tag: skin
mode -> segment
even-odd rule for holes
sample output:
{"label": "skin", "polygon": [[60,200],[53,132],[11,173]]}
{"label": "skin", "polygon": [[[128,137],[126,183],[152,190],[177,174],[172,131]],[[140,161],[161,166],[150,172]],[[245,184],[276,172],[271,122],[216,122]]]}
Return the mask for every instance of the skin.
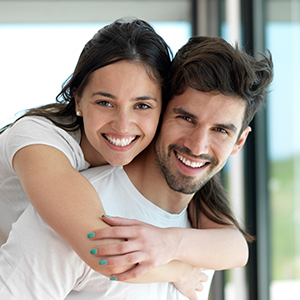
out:
{"label": "skin", "polygon": [[[84,119],[85,130],[82,134],[81,146],[86,160],[92,165],[102,165],[108,162],[115,165],[122,165],[129,162],[149,144],[154,137],[161,110],[161,87],[149,77],[144,65],[136,62],[121,61],[97,70],[92,74],[87,85],[81,95],[76,95],[76,110],[80,111]],[[98,271],[102,271],[108,277],[111,273],[99,266],[98,259],[90,256],[89,251],[94,243],[85,238],[92,228],[105,228],[109,226],[101,220],[101,216],[105,213],[98,195],[88,180],[76,170],[72,166],[67,156],[61,151],[53,147],[37,144],[22,148],[15,155],[13,159],[13,167],[29,200],[37,211],[43,218],[77,253],[89,266]],[[135,137],[135,141],[126,147],[117,146],[107,141],[104,135],[112,138],[124,138]]]}
{"label": "skin", "polygon": [[[195,289],[201,289],[200,281],[204,280],[201,274],[201,267],[208,265],[213,268],[209,261],[199,261],[193,256],[202,248],[209,247],[202,253],[209,257],[214,257],[213,251],[216,247],[211,238],[198,230],[185,231],[185,229],[175,232],[171,229],[158,235],[156,229],[151,228],[150,233],[159,241],[159,236],[180,246],[180,254],[188,252],[182,259],[183,262],[188,256],[193,265],[183,267],[185,276],[173,276],[166,275],[168,271],[162,266],[146,274],[145,273],[156,265],[164,264],[171,260],[175,259],[176,253],[170,254],[162,249],[161,257],[155,258],[157,248],[153,250],[153,255],[144,260],[146,268],[131,268],[137,261],[141,261],[140,257],[136,258],[131,258],[124,263],[115,266],[108,261],[108,267],[100,266],[98,257],[86,254],[95,246],[93,241],[85,238],[92,228],[108,228],[109,226],[100,219],[104,211],[98,196],[89,182],[77,171],[72,167],[67,157],[60,151],[54,148],[42,145],[33,145],[22,149],[14,156],[13,165],[28,197],[35,208],[42,217],[77,253],[83,260],[95,270],[107,276],[114,274],[119,274],[130,268],[126,278],[140,276],[136,282],[167,281],[174,282],[178,288],[187,289],[186,282],[193,282],[190,278],[191,270],[195,270],[194,274],[198,274],[186,294],[190,293],[193,299]],[[134,156],[146,146],[146,138],[152,139],[157,126],[151,127],[151,138],[148,130],[152,123],[158,123],[160,108],[153,99],[160,99],[160,89],[146,74],[145,70],[138,65],[123,62],[119,64],[111,65],[96,71],[81,95],[76,95],[76,110],[80,110],[84,119],[85,129],[81,143],[86,160],[92,165],[103,165],[103,157],[113,164],[125,164],[130,156]],[[135,172],[130,173],[130,166],[128,170],[129,176],[146,197],[151,194],[150,200],[157,205],[170,212],[175,212],[183,209],[190,199],[184,195],[177,192],[169,195],[169,190],[165,184],[165,190],[152,188],[145,183],[151,182],[151,186],[162,183],[162,177],[155,175],[153,160],[148,168],[150,177],[144,178],[145,162],[142,155],[136,161],[140,161],[140,170],[142,175],[137,180]],[[247,253],[240,245],[244,246],[244,240],[235,228],[221,230],[224,239],[218,240],[219,234],[215,233],[216,241],[220,241],[223,245],[225,237],[232,242],[227,249],[223,247],[224,253],[220,260],[215,261],[216,265],[223,262],[226,255],[230,258],[232,251],[232,244],[236,244],[237,253]],[[112,137],[135,136],[139,137],[128,150],[133,155],[127,155],[123,148],[109,143],[104,135]],[[190,244],[190,238],[202,244],[200,248],[191,248],[189,253],[183,245]],[[143,255],[143,244],[138,238],[133,245],[136,251]],[[232,267],[245,263],[245,259],[238,261],[235,256],[233,265],[231,259],[225,267]],[[97,246],[115,243],[116,239],[107,239],[97,242]],[[145,125],[145,114],[149,113],[152,119],[151,124]],[[137,83],[142,77],[147,83],[142,93],[139,88],[144,82]],[[102,110],[108,111],[111,119],[102,119]],[[221,228],[207,222],[207,226],[212,230]],[[105,76],[99,76],[108,69],[112,70]],[[159,201],[160,197],[167,198],[166,202]],[[122,80],[128,81],[126,85],[121,84]],[[109,153],[115,154],[110,160]],[[141,146],[139,150],[133,149],[137,146]],[[89,205],[85,205],[88,198]],[[152,240],[148,234],[147,239]],[[147,76],[141,76],[141,72]],[[154,150],[150,146],[149,151]],[[131,76],[127,74],[132,71]],[[176,205],[177,200],[180,206]],[[130,85],[130,89],[125,88]]]}
{"label": "skin", "polygon": [[149,77],[144,66],[140,63],[125,61],[120,61],[94,71],[91,75],[89,81],[82,94],[75,96],[76,106],[76,111],[79,111],[83,117],[84,125],[84,131],[82,137],[81,146],[87,161],[93,166],[108,163],[112,165],[126,165],[138,154],[147,147],[154,137],[158,123],[162,105],[161,90],[158,84],[151,79]]}
{"label": "skin", "polygon": [[[164,116],[163,126],[161,132],[157,139],[155,147],[159,163],[164,173],[169,186],[176,191],[186,194],[194,193],[212,177],[222,169],[230,156],[238,152],[245,143],[250,127],[246,128],[238,139],[239,134],[245,110],[245,105],[243,101],[235,98],[213,93],[204,93],[188,87],[186,91],[181,95],[175,97],[170,103]],[[185,99],[189,99],[189,101],[182,101]]]}
{"label": "skin", "polygon": [[[247,127],[240,135],[245,106],[242,100],[217,93],[203,93],[188,87],[184,93],[173,98],[169,103],[165,112],[161,129],[155,143],[153,143],[129,165],[124,168],[136,188],[149,200],[164,210],[173,213],[180,213],[190,202],[195,191],[221,169],[225,164],[229,156],[235,154],[242,148],[251,129]],[[214,222],[201,215],[201,227],[208,230],[168,228],[169,229],[152,228],[147,224],[133,220],[118,218],[103,218],[106,222],[114,227],[108,229],[95,231],[95,239],[116,238],[124,238],[126,242],[97,247],[97,257],[112,256],[106,259],[108,267],[131,263],[140,263],[137,267],[127,273],[139,275],[149,269],[149,265],[153,267],[154,258],[143,249],[160,248],[160,251],[153,251],[156,263],[164,264],[172,260],[178,260],[205,268],[220,269],[230,267],[226,264],[235,261],[239,267],[247,262],[248,251],[246,242],[234,226],[223,226]],[[165,179],[165,175],[161,170],[159,163],[167,172],[168,183]],[[126,273],[118,274],[118,279],[123,280]],[[143,231],[147,232],[144,234],[135,234]],[[160,187],[153,190],[153,186]],[[180,186],[183,180],[185,185]]]}
{"label": "skin", "polygon": [[[88,130],[84,132],[81,144],[86,160],[92,165],[100,165],[106,163],[106,159],[112,163],[119,164],[124,164],[132,159],[134,155],[144,149],[154,136],[161,109],[161,89],[147,74],[145,68],[136,63],[119,62],[94,72],[80,97],[76,96],[77,110],[80,110],[84,118],[88,120],[85,124]],[[89,251],[93,246],[93,242],[86,237],[91,228],[108,228],[107,224],[102,221],[101,216],[105,213],[98,195],[88,180],[73,168],[65,154],[56,148],[44,145],[32,145],[23,148],[16,153],[13,159],[13,166],[21,182],[27,196],[37,211],[43,218],[74,250],[90,267],[106,276],[110,276],[113,272],[120,272],[128,269],[128,265],[109,269],[99,265],[99,258],[89,255]],[[136,282],[157,282],[164,281],[177,282],[178,286],[187,295],[196,288],[201,289],[201,281],[206,280],[206,276],[201,273],[201,268],[177,262],[168,268],[168,276],[163,266],[159,268],[151,275],[142,277]],[[121,138],[130,136],[139,137],[130,146],[125,148],[108,143],[103,135]],[[98,151],[107,152],[111,157],[102,156]],[[117,241],[106,239],[105,244]],[[174,272],[175,267],[177,271],[181,265],[181,272]]]}

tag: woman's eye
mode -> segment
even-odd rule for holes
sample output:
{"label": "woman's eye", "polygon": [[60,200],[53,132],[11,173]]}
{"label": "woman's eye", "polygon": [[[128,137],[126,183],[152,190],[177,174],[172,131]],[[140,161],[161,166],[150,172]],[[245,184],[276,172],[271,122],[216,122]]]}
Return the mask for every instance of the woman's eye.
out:
{"label": "woman's eye", "polygon": [[140,103],[136,105],[135,108],[138,109],[142,109],[142,110],[151,108],[151,106],[145,103]]}
{"label": "woman's eye", "polygon": [[112,107],[112,104],[108,101],[103,100],[101,101],[97,101],[97,104],[101,106],[105,106]]}

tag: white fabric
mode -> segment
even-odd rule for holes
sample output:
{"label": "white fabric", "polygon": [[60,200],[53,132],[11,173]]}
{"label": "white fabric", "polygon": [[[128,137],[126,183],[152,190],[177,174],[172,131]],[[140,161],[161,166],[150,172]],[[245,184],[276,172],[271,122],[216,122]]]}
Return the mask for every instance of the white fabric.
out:
{"label": "white fabric", "polygon": [[[42,300],[52,299],[85,300],[103,299],[108,300],[166,300],[170,299],[179,300],[187,299],[170,283],[132,284],[111,281],[104,276],[94,271],[82,261],[72,249],[44,222],[30,204],[25,211],[14,225],[7,242],[0,250],[0,299],[13,300],[11,299]],[[137,219],[161,227],[190,227],[186,210],[178,214],[170,214],[164,211],[146,199],[135,189],[122,167],[103,166],[87,170],[83,173],[92,183],[100,195],[105,211],[111,215]],[[204,291],[198,293],[201,300],[208,299],[208,293],[213,271],[207,271],[211,278],[205,285]]]}
{"label": "white fabric", "polygon": [[12,167],[12,160],[17,151],[29,145],[40,144],[51,146],[61,150],[69,159],[73,167],[79,171],[86,169],[90,166],[84,159],[83,153],[79,144],[81,136],[79,131],[69,133],[62,129],[56,126],[50,121],[43,117],[24,117],[9,128],[0,135],[0,228],[4,234],[8,235],[12,225],[18,218],[25,209],[29,203],[24,191],[18,178]]}

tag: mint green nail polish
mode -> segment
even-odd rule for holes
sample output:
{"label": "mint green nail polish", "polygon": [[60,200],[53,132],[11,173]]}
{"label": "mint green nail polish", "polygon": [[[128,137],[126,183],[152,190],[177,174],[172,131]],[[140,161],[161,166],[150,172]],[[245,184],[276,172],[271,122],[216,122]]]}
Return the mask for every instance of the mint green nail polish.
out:
{"label": "mint green nail polish", "polygon": [[93,231],[91,234],[90,232],[87,236],[88,238],[92,238],[95,237],[95,233]]}
{"label": "mint green nail polish", "polygon": [[119,280],[115,277],[110,277],[110,280],[112,281],[116,281]]}
{"label": "mint green nail polish", "polygon": [[90,254],[94,255],[98,253],[98,250],[96,249],[91,249],[90,252]]}
{"label": "mint green nail polish", "polygon": [[106,214],[103,216],[108,217],[110,218],[111,216]]}
{"label": "mint green nail polish", "polygon": [[99,263],[99,265],[107,265],[107,260],[100,260]]}

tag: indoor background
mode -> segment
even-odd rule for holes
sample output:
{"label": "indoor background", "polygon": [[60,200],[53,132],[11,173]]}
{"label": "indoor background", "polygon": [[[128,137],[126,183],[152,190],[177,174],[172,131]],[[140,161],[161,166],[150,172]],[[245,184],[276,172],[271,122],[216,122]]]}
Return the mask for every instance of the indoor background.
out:
{"label": "indoor background", "polygon": [[255,117],[251,125],[253,130],[242,153],[230,159],[223,173],[224,181],[230,193],[234,210],[249,232],[255,236],[256,240],[250,247],[250,258],[247,267],[223,272],[217,272],[211,292],[211,300],[289,300],[300,299],[300,139],[299,137],[300,121],[299,83],[300,79],[300,0],[134,0],[130,1],[74,0],[64,0],[6,1],[0,0],[0,93],[1,97],[0,128],[14,120],[22,110],[54,101],[63,83],[72,72],[83,46],[99,28],[121,17],[135,17],[143,19],[151,23],[170,45],[174,53],[193,35],[221,36],[233,44],[237,43],[250,53],[265,52],[267,48],[272,52],[275,68],[275,76],[267,97],[267,107]]}

